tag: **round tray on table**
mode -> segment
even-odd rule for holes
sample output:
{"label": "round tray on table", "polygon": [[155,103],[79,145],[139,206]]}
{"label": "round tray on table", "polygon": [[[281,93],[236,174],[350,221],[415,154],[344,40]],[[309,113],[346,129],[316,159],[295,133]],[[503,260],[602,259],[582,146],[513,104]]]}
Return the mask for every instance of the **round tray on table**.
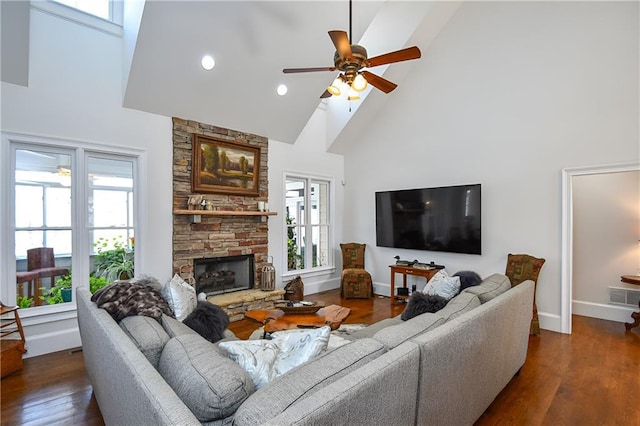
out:
{"label": "round tray on table", "polygon": [[275,303],[275,308],[281,310],[286,314],[313,314],[326,305],[322,302],[293,302],[293,306],[289,306],[290,302],[285,301]]}

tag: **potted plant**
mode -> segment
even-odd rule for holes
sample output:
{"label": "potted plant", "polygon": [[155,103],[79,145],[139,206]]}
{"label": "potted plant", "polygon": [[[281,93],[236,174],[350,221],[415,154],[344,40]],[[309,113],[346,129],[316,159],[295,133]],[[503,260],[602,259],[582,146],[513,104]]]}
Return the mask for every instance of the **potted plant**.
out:
{"label": "potted plant", "polygon": [[130,248],[119,238],[113,238],[111,242],[105,238],[100,237],[94,245],[96,249],[96,254],[94,258],[94,265],[96,268],[95,275],[99,277],[103,277],[110,282],[129,279],[134,276],[134,251],[133,240]]}
{"label": "potted plant", "polygon": [[[46,301],[47,304],[56,304],[60,303],[71,302],[72,298],[72,288],[71,273],[57,279],[55,285],[44,295],[39,297],[40,299]],[[47,290],[43,286],[42,290]]]}

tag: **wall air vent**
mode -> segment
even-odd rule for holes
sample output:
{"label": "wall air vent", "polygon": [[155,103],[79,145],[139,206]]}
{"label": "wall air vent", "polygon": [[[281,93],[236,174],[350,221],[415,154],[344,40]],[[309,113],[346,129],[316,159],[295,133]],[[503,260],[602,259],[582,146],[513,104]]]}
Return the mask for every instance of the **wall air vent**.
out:
{"label": "wall air vent", "polygon": [[640,287],[637,289],[633,289],[621,287],[609,287],[609,303],[613,304],[626,305],[637,307],[640,300]]}

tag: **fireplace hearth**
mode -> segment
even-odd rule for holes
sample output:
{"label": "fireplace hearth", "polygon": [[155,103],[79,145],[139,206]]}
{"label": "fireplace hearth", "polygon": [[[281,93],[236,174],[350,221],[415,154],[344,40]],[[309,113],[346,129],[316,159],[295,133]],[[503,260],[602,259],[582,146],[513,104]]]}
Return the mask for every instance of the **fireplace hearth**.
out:
{"label": "fireplace hearth", "polygon": [[254,254],[246,255],[229,256],[199,259],[194,259],[194,277],[196,281],[196,291],[198,295],[203,292],[208,296],[216,295],[250,289],[254,288],[255,277],[254,274]]}

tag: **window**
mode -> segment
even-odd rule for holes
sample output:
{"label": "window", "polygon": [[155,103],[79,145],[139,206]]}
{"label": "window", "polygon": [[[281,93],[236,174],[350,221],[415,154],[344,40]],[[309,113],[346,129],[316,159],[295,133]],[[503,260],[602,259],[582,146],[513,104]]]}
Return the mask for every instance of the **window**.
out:
{"label": "window", "polygon": [[111,0],[52,0],[54,1],[81,11],[101,18],[107,20],[112,20],[111,5]]}
{"label": "window", "polygon": [[286,207],[285,221],[286,231],[285,241],[287,249],[287,260],[286,271],[294,271],[324,269],[333,265],[333,261],[330,248],[331,242],[330,194],[331,182],[326,179],[310,177],[287,175],[285,179]]}
{"label": "window", "polygon": [[13,170],[14,230],[15,277],[9,281],[16,284],[15,297],[16,303],[23,308],[47,306],[71,302],[72,288],[89,283],[92,291],[117,279],[133,277],[134,267],[135,204],[134,179],[137,161],[137,156],[109,154],[71,147],[22,143],[11,144]]}

